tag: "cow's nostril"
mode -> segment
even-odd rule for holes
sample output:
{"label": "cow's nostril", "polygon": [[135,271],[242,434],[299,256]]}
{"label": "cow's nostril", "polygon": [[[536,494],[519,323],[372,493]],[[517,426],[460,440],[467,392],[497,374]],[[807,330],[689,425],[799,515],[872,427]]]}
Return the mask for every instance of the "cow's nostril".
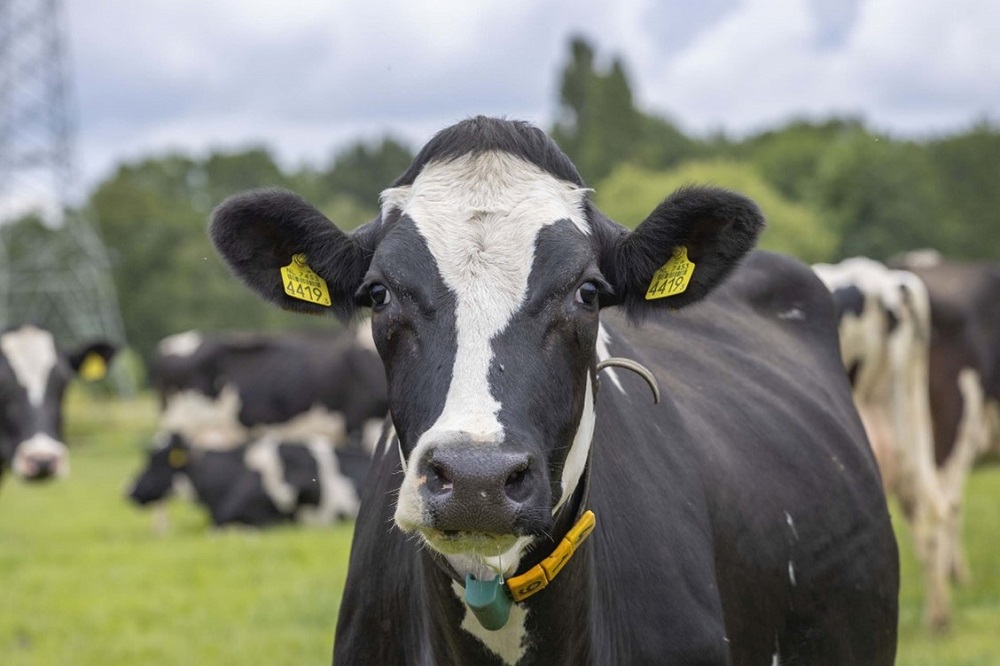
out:
{"label": "cow's nostril", "polygon": [[507,497],[513,501],[523,501],[530,493],[530,488],[527,482],[529,475],[529,465],[527,461],[513,470],[508,476],[505,483],[504,490]]}
{"label": "cow's nostril", "polygon": [[446,467],[432,460],[427,467],[429,467],[428,484],[429,489],[436,493],[442,493],[451,491],[453,486],[453,480],[450,472]]}

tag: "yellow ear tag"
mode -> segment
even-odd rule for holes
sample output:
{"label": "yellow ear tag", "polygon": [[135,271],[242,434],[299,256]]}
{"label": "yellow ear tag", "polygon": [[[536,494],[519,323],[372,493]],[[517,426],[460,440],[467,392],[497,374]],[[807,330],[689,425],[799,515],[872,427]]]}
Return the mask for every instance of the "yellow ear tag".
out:
{"label": "yellow ear tag", "polygon": [[655,272],[645,296],[645,300],[653,300],[683,293],[687,288],[696,265],[688,259],[686,246],[678,246],[670,260]]}
{"label": "yellow ear tag", "polygon": [[186,463],[188,458],[187,454],[184,450],[175,448],[170,450],[168,454],[168,463],[172,469],[177,469],[183,467]]}
{"label": "yellow ear tag", "polygon": [[301,253],[293,255],[290,265],[280,268],[284,291],[290,297],[326,307],[331,307],[331,300],[326,281],[312,270],[306,262],[306,256]]}
{"label": "yellow ear tag", "polygon": [[103,357],[96,352],[90,352],[85,357],[80,366],[78,373],[81,378],[87,381],[97,381],[103,379],[107,373],[107,364]]}

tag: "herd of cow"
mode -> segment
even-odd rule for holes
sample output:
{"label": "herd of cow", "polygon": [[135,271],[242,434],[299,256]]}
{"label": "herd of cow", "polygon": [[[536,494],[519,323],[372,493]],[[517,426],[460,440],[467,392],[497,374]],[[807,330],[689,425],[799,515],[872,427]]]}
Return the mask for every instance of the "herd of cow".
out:
{"label": "herd of cow", "polygon": [[[217,525],[358,519],[335,642],[335,663],[729,663],[890,664],[896,648],[898,558],[884,494],[894,493],[911,527],[927,582],[927,620],[937,628],[949,620],[949,581],[969,578],[960,538],[962,495],[971,466],[988,450],[1000,448],[1000,265],[951,263],[929,252],[908,254],[890,267],[864,258],[810,268],[775,254],[750,251],[764,223],[753,202],[724,190],[685,187],[668,198],[631,232],[601,214],[566,156],[540,131],[524,123],[478,117],[440,132],[383,195],[380,216],[346,235],[303,200],[283,190],[261,190],[233,197],[214,212],[210,235],[234,273],[263,297],[287,309],[336,315],[349,324],[339,334],[179,334],[161,341],[150,373],[161,401],[160,432],[128,496],[140,505],[158,502],[176,490],[194,496]],[[64,354],[46,330],[25,325],[0,334],[0,468],[30,481],[65,475],[69,465],[61,434],[61,397],[69,380],[95,353],[105,363],[115,348],[102,343]],[[284,270],[298,255],[329,299],[297,296]]]}

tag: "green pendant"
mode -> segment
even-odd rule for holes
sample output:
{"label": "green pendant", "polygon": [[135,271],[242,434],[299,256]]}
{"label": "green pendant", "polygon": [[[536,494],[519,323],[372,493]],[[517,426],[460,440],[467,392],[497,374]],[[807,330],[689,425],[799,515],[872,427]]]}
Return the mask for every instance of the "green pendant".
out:
{"label": "green pendant", "polygon": [[467,574],[465,581],[465,601],[483,627],[488,630],[495,631],[505,626],[508,620],[512,601],[504,589],[502,578],[499,574],[489,581],[479,581],[471,574]]}

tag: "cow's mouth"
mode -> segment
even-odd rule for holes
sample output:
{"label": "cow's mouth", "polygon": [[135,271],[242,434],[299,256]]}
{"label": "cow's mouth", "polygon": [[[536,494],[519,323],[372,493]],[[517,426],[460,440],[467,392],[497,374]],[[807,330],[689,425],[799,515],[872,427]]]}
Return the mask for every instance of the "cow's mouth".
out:
{"label": "cow's mouth", "polygon": [[430,528],[421,528],[420,532],[428,544],[435,550],[445,555],[474,555],[484,557],[494,557],[511,549],[518,540],[518,536],[513,534],[500,534],[462,530],[441,530]]}

